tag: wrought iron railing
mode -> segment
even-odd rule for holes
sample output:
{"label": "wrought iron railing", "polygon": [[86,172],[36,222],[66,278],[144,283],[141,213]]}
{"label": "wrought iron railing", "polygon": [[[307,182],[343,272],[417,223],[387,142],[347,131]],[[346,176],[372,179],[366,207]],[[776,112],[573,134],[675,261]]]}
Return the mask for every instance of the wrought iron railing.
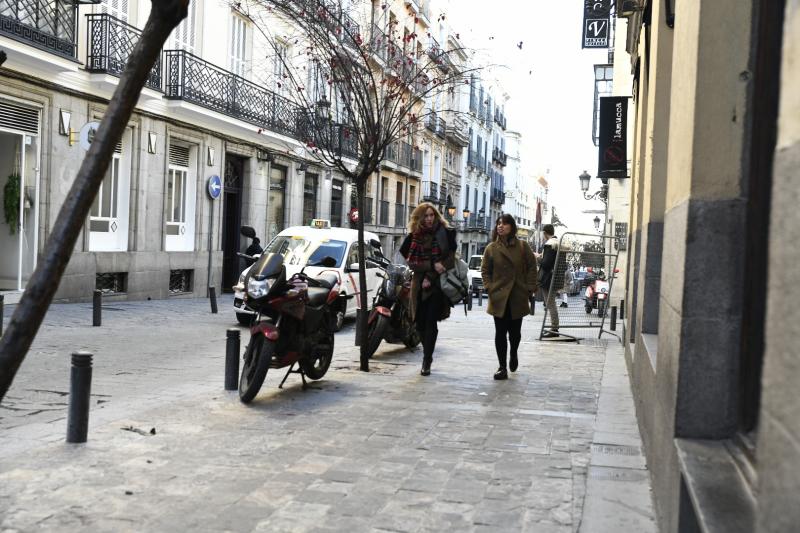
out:
{"label": "wrought iron railing", "polygon": [[421,184],[423,185],[423,200],[431,202],[438,203],[439,199],[439,185],[435,182],[425,181]]}
{"label": "wrought iron railing", "polygon": [[166,50],[166,72],[165,97],[169,99],[181,99],[265,128],[283,134],[297,138],[302,137],[298,124],[299,108],[289,100],[226,70],[216,66],[184,50]]}
{"label": "wrought iron railing", "polygon": [[[88,14],[87,19],[88,24],[87,43],[87,56],[86,67],[88,71],[112,74],[118,77],[122,73],[129,57],[141,35],[141,30],[107,14]],[[146,86],[152,89],[161,90],[161,55],[159,55],[148,76]]]}
{"label": "wrought iron railing", "polygon": [[447,136],[454,142],[462,146],[468,146],[469,142],[469,137],[467,129],[467,124],[465,120],[459,116],[455,116],[450,122],[445,124]]}
{"label": "wrought iron railing", "polygon": [[401,204],[395,204],[395,227],[404,227],[407,223],[405,211],[405,206]]}
{"label": "wrought iron railing", "polygon": [[381,200],[379,203],[379,224],[383,226],[388,226],[389,220],[389,205],[390,207],[389,201]]}
{"label": "wrought iron railing", "polygon": [[437,135],[442,138],[445,138],[446,134],[446,130],[447,124],[445,120],[441,118],[438,118],[438,122],[436,132]]}
{"label": "wrought iron railing", "polygon": [[372,28],[370,46],[373,53],[385,62],[388,58],[389,43],[390,44],[388,35],[379,27],[373,23]]}
{"label": "wrought iron railing", "polygon": [[8,37],[65,58],[75,60],[77,56],[77,2],[70,0],[0,0],[0,35]]}
{"label": "wrought iron railing", "polygon": [[507,155],[499,147],[494,147],[492,154],[492,161],[496,162],[502,166],[507,166]]}
{"label": "wrought iron railing", "polygon": [[436,111],[430,111],[426,119],[426,128],[431,131],[435,133],[437,131],[437,127],[438,119]]}
{"label": "wrought iron railing", "polygon": [[475,214],[471,214],[466,222],[466,226],[468,230],[475,231],[481,231],[488,232],[490,229],[490,222],[489,218],[484,215]]}

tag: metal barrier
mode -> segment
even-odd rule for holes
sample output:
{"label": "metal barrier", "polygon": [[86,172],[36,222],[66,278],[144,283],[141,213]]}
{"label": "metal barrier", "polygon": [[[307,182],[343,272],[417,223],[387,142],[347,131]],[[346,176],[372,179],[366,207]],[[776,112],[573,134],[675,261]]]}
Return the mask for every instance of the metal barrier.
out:
{"label": "metal barrier", "polygon": [[618,274],[617,263],[618,255],[613,236],[567,232],[559,239],[554,268],[549,287],[542,287],[539,293],[539,299],[545,301],[539,339],[570,341],[593,337],[600,339],[604,333],[617,335],[605,327],[611,314],[611,300],[614,280]]}

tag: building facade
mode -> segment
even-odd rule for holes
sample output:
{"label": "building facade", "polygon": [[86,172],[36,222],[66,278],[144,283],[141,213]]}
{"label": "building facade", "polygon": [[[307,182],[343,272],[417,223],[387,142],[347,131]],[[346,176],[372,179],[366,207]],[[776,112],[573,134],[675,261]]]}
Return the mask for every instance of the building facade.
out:
{"label": "building facade", "polygon": [[625,346],[639,424],[652,480],[654,502],[661,531],[737,531],[780,532],[797,530],[800,514],[796,501],[800,483],[800,403],[796,391],[800,368],[797,362],[798,292],[792,279],[799,259],[795,243],[800,235],[796,170],[800,155],[800,93],[796,90],[800,49],[800,4],[795,0],[746,0],[738,2],[638,2],[617,2],[617,15],[628,19],[625,55],[617,54],[614,61],[626,63],[632,73],[635,119],[626,296]]}

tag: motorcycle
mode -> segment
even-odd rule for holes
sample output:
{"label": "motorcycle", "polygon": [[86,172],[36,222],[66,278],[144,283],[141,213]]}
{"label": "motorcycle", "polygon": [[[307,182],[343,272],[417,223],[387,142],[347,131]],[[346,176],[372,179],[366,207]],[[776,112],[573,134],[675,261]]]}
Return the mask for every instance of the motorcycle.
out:
{"label": "motorcycle", "polygon": [[384,266],[384,273],[378,274],[384,278],[373,300],[373,305],[368,318],[367,343],[367,351],[371,359],[382,341],[393,344],[403,344],[410,349],[415,348],[420,342],[420,337],[415,325],[411,318],[410,307],[411,271],[407,266],[399,264],[388,264]]}
{"label": "motorcycle", "polygon": [[607,306],[607,302],[609,290],[609,284],[602,269],[597,276],[593,279],[587,287],[585,293],[585,310],[588,315],[595,309],[598,309],[598,316],[604,316]]}
{"label": "motorcycle", "polygon": [[[307,385],[306,378],[319,381],[326,373],[333,357],[335,317],[333,306],[339,295],[341,281],[336,271],[323,271],[315,277],[305,274],[304,269],[287,279],[283,258],[280,254],[268,253],[261,256],[250,269],[244,280],[245,293],[244,298],[247,305],[256,312],[255,322],[251,329],[250,341],[243,355],[243,365],[239,385],[240,401],[249,404],[259,391],[269,369],[289,367],[278,388],[283,386],[290,373],[300,373],[304,389]],[[336,265],[336,260],[328,256],[312,266],[332,267]]]}
{"label": "motorcycle", "polygon": [[[242,283],[244,275],[242,275],[238,284],[233,287],[234,293],[234,303],[235,313],[237,320],[241,325],[249,327],[252,326],[255,319],[255,313],[244,304],[244,287]],[[247,226],[242,226],[240,230],[240,234],[253,240],[245,253],[237,252],[237,257],[244,260],[245,270],[255,263],[263,252],[263,248],[260,245],[260,241],[257,237],[254,228]]]}

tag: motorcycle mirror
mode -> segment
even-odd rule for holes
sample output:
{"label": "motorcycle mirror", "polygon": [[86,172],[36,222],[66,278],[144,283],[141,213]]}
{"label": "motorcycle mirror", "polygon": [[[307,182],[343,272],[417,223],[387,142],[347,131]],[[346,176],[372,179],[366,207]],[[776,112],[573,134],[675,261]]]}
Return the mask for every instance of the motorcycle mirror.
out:
{"label": "motorcycle mirror", "polygon": [[241,226],[240,231],[241,235],[251,238],[251,239],[256,237],[256,234],[255,229],[249,226]]}

